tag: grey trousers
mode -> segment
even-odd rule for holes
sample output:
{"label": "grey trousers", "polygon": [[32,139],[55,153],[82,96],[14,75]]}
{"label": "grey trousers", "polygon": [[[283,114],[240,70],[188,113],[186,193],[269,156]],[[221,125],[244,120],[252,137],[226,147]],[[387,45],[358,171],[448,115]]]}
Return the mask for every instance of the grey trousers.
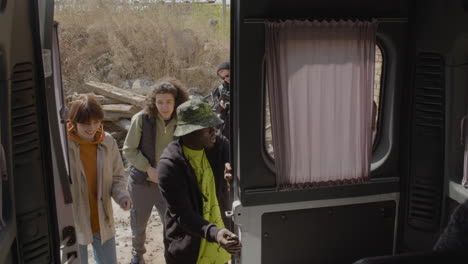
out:
{"label": "grey trousers", "polygon": [[130,178],[128,188],[133,203],[133,207],[130,212],[131,219],[132,241],[132,255],[141,257],[146,251],[145,245],[146,235],[146,227],[154,205],[157,210],[164,227],[164,218],[167,207],[159,189],[158,184],[152,182],[136,183]]}

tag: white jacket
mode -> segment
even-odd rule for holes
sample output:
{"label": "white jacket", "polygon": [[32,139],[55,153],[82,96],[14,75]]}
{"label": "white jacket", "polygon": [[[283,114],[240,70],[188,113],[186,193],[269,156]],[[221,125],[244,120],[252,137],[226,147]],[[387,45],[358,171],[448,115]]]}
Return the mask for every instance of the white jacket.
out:
{"label": "white jacket", "polygon": [[[97,145],[98,191],[98,208],[100,232],[102,244],[103,243],[115,236],[115,232],[111,196],[119,205],[126,200],[130,201],[130,197],[127,189],[127,179],[125,175],[121,156],[115,141],[110,134],[105,133],[105,138],[101,143]],[[71,185],[73,204],[72,204],[78,244],[87,245],[93,241],[90,219],[90,212],[87,182],[80,156],[79,144],[69,139],[68,143],[70,167]]]}

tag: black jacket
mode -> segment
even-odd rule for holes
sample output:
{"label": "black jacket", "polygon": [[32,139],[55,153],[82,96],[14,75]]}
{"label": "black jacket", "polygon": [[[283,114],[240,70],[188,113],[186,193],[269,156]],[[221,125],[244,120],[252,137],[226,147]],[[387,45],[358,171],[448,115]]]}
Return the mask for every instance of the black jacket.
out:
{"label": "black jacket", "polygon": [[[212,94],[213,106],[213,110],[218,113],[218,116],[225,122],[221,125],[220,130],[221,134],[225,136],[229,141],[230,139],[230,88],[230,84],[224,81],[219,87],[213,90]],[[225,109],[220,106],[220,100],[224,100],[224,102],[229,104]]]}
{"label": "black jacket", "polygon": [[434,250],[438,251],[451,250],[458,250],[468,252],[468,200],[463,203],[457,206],[454,210],[452,214],[449,222],[443,233],[442,233],[434,247]]}
{"label": "black jacket", "polygon": [[[195,174],[189,162],[184,155],[181,144],[183,139],[179,139],[170,143],[163,153],[158,164],[157,171],[161,192],[168,205],[168,209],[165,214],[164,241],[166,262],[170,264],[175,263],[196,263],[198,256],[201,238],[205,238],[210,242],[216,242],[216,234],[220,229],[213,224],[208,222],[202,217],[203,199],[206,199],[201,192],[198,185]],[[221,208],[221,213],[223,216],[226,208],[228,198],[227,185],[224,179],[224,164],[228,162],[229,152],[229,144],[226,138],[218,136],[214,147],[206,151],[207,158],[213,171],[216,186],[217,196]]]}

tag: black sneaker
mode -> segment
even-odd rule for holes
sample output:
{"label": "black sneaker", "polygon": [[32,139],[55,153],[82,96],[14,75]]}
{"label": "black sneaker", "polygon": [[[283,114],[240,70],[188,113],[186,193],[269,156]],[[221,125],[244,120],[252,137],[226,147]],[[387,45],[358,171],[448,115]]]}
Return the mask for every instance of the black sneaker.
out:
{"label": "black sneaker", "polygon": [[145,264],[144,258],[142,257],[134,256],[131,261],[130,264]]}

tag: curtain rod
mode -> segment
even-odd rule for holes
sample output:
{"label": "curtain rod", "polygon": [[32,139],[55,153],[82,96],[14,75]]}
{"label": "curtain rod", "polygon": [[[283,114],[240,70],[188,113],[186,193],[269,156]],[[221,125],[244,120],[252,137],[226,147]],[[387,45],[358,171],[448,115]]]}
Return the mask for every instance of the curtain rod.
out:
{"label": "curtain rod", "polygon": [[[276,21],[283,20],[291,19],[298,20],[308,20],[311,18],[283,18],[277,19],[279,18],[274,19],[266,18],[244,18],[243,23],[248,24],[261,24],[265,23],[266,20]],[[375,18],[381,23],[407,23],[409,19],[405,18]]]}

